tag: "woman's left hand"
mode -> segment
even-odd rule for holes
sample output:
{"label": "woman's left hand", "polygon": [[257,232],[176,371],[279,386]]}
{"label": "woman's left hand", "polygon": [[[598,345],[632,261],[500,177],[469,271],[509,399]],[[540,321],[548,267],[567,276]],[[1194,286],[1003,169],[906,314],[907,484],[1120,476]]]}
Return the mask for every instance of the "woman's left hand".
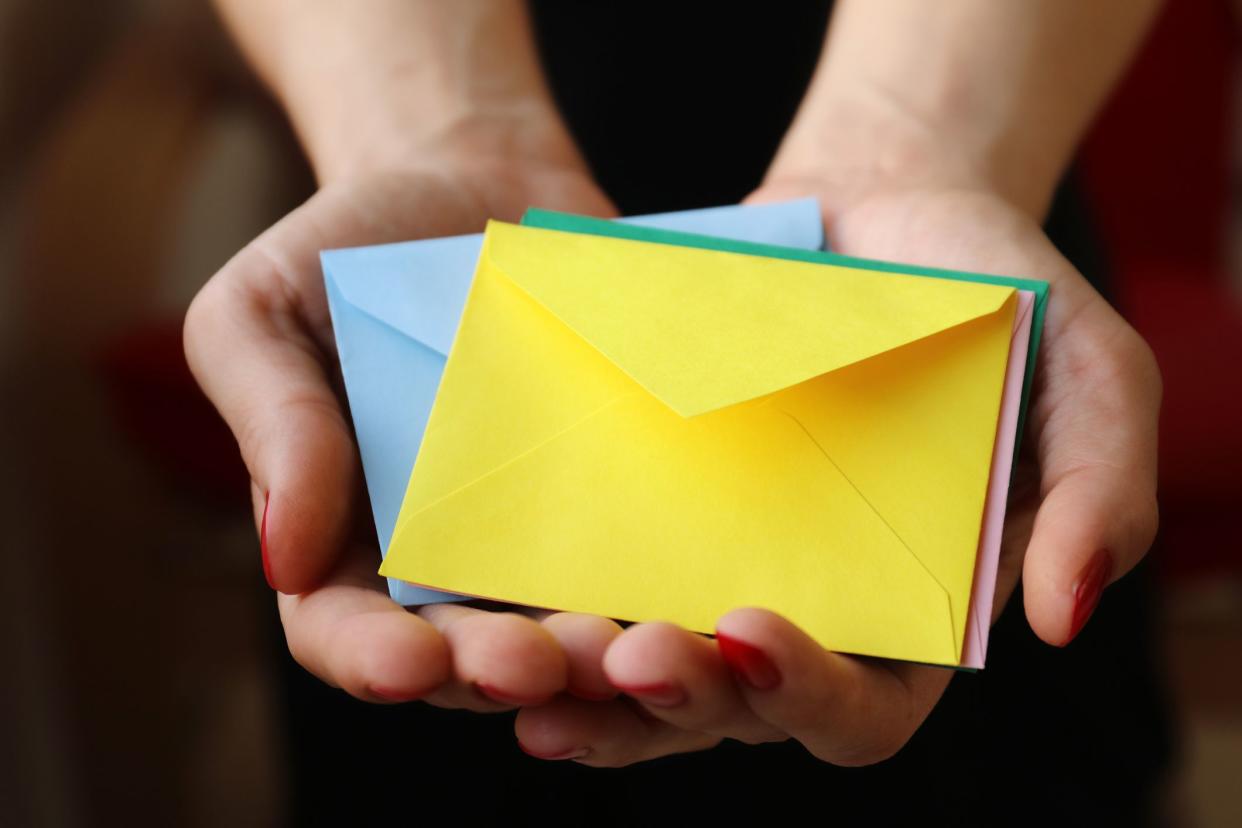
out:
{"label": "woman's left hand", "polygon": [[[920,189],[877,191],[842,208],[833,207],[835,188],[796,182],[769,184],[754,200],[819,195],[833,249],[849,255],[1048,280],[1051,294],[1021,463],[1011,492],[995,606],[998,615],[1023,575],[1026,613],[1033,630],[1047,643],[1063,647],[1082,629],[1106,585],[1127,572],[1145,555],[1156,530],[1155,471],[1156,427],[1161,388],[1158,370],[1146,344],[1052,246],[1035,221],[997,196],[980,190]],[[844,765],[870,764],[891,756],[909,740],[942,695],[953,673],[947,669],[844,655],[824,650],[805,633],[772,611],[743,607],[720,618],[715,640],[664,622],[616,627],[571,655],[584,669],[601,659],[607,679],[625,695],[605,702],[566,697],[519,711],[515,732],[525,751],[541,758],[576,760],[592,766],[620,766],[665,755],[706,749],[727,737],[751,743],[796,739],[821,760]]]}

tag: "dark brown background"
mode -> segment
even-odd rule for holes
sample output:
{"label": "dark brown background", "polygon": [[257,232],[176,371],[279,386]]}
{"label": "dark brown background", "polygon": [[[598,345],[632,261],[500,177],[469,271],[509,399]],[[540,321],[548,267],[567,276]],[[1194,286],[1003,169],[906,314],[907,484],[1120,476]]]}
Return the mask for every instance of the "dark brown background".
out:
{"label": "dark brown background", "polygon": [[[0,514],[4,528],[0,565],[0,825],[188,824],[271,825],[290,815],[291,741],[278,629],[262,576],[237,455],[185,374],[179,343],[180,317],[197,288],[232,252],[310,192],[311,182],[279,115],[247,78],[208,11],[198,1],[82,3],[71,0],[0,0]],[[1233,168],[1242,140],[1237,124],[1237,22],[1224,1],[1174,0],[1134,75],[1089,144],[1081,167],[1111,263],[1119,302],[1155,346],[1166,372],[1164,486],[1165,536],[1157,571],[1161,647],[1153,656],[1165,667],[1181,731],[1176,767],[1154,795],[1175,824],[1242,825],[1237,769],[1242,766],[1242,580],[1236,555],[1242,461],[1233,427],[1239,403],[1236,355],[1242,347],[1242,247]],[[685,181],[647,205],[643,191],[619,194],[631,208],[690,206],[713,182]],[[677,182],[678,164],[649,174]],[[640,143],[653,137],[636,128],[625,140]]]}

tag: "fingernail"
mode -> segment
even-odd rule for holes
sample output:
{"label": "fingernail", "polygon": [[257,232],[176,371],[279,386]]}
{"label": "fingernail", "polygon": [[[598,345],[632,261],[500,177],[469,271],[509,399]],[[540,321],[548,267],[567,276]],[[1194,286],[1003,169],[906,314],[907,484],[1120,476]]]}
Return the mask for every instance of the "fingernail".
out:
{"label": "fingernail", "polygon": [[375,697],[383,701],[393,703],[405,703],[415,701],[421,698],[425,694],[422,692],[409,692],[380,686],[370,685],[367,690]]}
{"label": "fingernail", "polygon": [[664,708],[671,708],[683,704],[687,699],[687,695],[684,689],[672,682],[659,682],[639,685],[617,685],[620,690],[644,704]]}
{"label": "fingernail", "polygon": [[516,706],[537,706],[548,702],[550,697],[544,696],[538,697],[522,696],[505,691],[490,684],[476,681],[473,685],[476,691],[487,699],[502,704]]}
{"label": "fingernail", "polygon": [[267,527],[268,511],[270,504],[270,491],[265,496],[265,503],[261,522],[260,535],[262,564],[265,577],[269,587],[275,590],[272,574],[268,551],[267,536]]}
{"label": "fingernail", "polygon": [[518,746],[526,754],[538,759],[547,760],[570,760],[586,757],[591,751],[587,748],[577,748],[556,754],[546,754],[535,751],[519,741]]}
{"label": "fingernail", "polygon": [[1066,644],[1074,640],[1089,620],[1098,604],[1104,588],[1112,571],[1113,563],[1111,556],[1107,550],[1100,550],[1092,559],[1083,570],[1073,588],[1074,602],[1074,610],[1069,637]]}
{"label": "fingernail", "polygon": [[761,650],[753,645],[718,632],[717,637],[718,648],[729,667],[739,678],[756,690],[770,690],[776,688],[781,682],[781,675],[774,662]]}

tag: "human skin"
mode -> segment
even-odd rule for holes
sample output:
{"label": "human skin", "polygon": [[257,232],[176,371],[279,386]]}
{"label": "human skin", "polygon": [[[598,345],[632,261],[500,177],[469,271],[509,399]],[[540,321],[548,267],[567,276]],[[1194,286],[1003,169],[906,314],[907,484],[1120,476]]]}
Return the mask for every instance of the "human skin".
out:
{"label": "human skin", "polygon": [[[484,711],[521,708],[515,727],[523,748],[537,756],[609,767],[712,746],[725,737],[751,742],[797,739],[819,758],[839,764],[869,764],[900,750],[938,700],[951,674],[944,670],[830,653],[772,611],[743,607],[719,619],[716,640],[662,622],[629,626],[588,615],[438,604],[411,613],[391,602],[375,574],[376,550],[350,540],[358,478],[356,454],[332,378],[334,352],[316,254],[321,248],[476,231],[489,216],[514,219],[529,204],[605,216],[613,210],[585,170],[543,88],[521,5],[515,2],[376,2],[361,16],[347,3],[217,1],[257,69],[288,109],[322,185],[317,194],[232,259],[206,286],[187,315],[186,350],[196,376],[235,432],[251,474],[266,563],[293,656],[322,679],[372,702],[413,700]],[[1156,2],[846,0],[839,3],[817,75],[755,201],[817,195],[833,249],[850,255],[1045,279],[1053,285],[1026,440],[1007,519],[996,612],[1022,580],[1028,621],[1046,643],[1064,646],[1083,628],[1105,585],[1126,573],[1146,552],[1156,531],[1155,452],[1160,380],[1150,350],[1048,242],[1039,226],[1055,184],[1102,99],[1123,69],[1155,11]]]}

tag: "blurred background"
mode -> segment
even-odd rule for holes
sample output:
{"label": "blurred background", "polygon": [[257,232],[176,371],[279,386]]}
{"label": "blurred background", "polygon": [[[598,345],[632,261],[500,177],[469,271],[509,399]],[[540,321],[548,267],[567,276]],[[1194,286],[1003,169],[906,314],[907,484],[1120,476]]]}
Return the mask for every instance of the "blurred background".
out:
{"label": "blurred background", "polygon": [[[280,709],[281,644],[272,598],[264,585],[243,468],[231,439],[193,385],[180,350],[181,316],[200,285],[234,252],[311,192],[314,184],[280,114],[250,78],[202,0],[90,3],[73,0],[0,0],[0,520],[0,825],[277,825],[288,812],[286,721]],[[1146,47],[1084,147],[1080,164],[1096,227],[1106,245],[1119,306],[1155,349],[1166,380],[1161,449],[1161,652],[1179,729],[1176,768],[1163,796],[1170,825],[1242,826],[1242,318],[1242,4],[1219,0],[1170,0]]]}

